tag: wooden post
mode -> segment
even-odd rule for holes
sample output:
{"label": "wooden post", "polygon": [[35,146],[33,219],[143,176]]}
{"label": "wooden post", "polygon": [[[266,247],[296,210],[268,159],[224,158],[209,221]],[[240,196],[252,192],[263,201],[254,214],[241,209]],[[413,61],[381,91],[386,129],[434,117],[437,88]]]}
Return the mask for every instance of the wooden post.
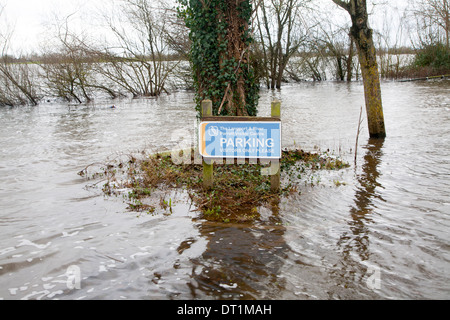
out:
{"label": "wooden post", "polygon": [[[203,184],[206,189],[211,189],[213,186],[213,161],[212,159],[205,161],[205,159],[203,159]],[[203,100],[201,106],[202,117],[211,116],[213,115],[212,110],[212,101],[210,100]]]}
{"label": "wooden post", "polygon": [[[271,166],[271,190],[273,192],[278,192],[280,188],[280,160],[276,160],[272,161]],[[281,102],[277,100],[276,100],[272,102],[271,107],[271,116],[277,118],[281,118]]]}

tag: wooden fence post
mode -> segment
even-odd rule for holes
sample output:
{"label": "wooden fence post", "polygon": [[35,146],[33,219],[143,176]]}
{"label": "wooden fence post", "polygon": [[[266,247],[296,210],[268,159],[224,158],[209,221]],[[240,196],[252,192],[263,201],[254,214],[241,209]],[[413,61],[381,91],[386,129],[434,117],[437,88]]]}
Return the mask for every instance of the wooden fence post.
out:
{"label": "wooden fence post", "polygon": [[[271,183],[271,191],[274,192],[278,192],[280,188],[281,183],[280,182],[280,164],[281,158],[280,160],[276,160],[272,161],[271,166],[271,177],[270,175]],[[281,102],[277,100],[274,100],[271,105],[271,116],[277,118],[281,118]]]}
{"label": "wooden fence post", "polygon": [[[213,163],[214,163],[212,159],[205,161],[204,157],[203,159],[203,184],[206,189],[211,189],[213,186]],[[213,115],[212,110],[212,101],[210,100],[204,100],[201,105],[201,109],[202,117],[211,116]]]}

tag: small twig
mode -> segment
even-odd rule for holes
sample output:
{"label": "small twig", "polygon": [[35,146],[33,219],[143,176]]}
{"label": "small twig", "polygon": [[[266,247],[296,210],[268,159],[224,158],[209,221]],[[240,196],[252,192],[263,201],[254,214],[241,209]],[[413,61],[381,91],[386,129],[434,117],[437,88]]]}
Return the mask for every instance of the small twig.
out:
{"label": "small twig", "polygon": [[[231,88],[231,82],[229,82],[229,83],[226,90],[220,106],[219,109],[218,114],[219,116],[222,111],[222,109],[229,91]],[[234,73],[235,75],[239,71],[242,61],[244,57],[244,55],[247,50],[248,49],[246,49],[242,51],[240,59],[238,63],[238,65]]]}
{"label": "small twig", "polygon": [[355,157],[354,159],[355,165],[356,167],[357,159],[357,154],[358,146],[359,136],[361,131],[362,117],[362,112],[363,108],[361,107],[359,119],[357,134],[356,138],[355,151]]}
{"label": "small twig", "polygon": [[219,113],[219,116],[222,111],[223,106],[225,101],[228,94],[228,92],[231,88],[231,81],[228,85],[224,95],[223,99],[219,108],[218,115]]}

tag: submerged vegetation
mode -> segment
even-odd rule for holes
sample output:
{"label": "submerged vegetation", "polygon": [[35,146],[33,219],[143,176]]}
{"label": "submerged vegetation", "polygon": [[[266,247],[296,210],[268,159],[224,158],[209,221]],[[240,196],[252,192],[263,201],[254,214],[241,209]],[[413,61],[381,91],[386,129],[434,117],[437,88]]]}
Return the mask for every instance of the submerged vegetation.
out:
{"label": "submerged vegetation", "polygon": [[257,219],[259,215],[258,208],[265,206],[271,206],[279,202],[282,197],[298,192],[302,185],[313,185],[318,183],[313,177],[318,170],[337,170],[349,167],[347,163],[326,153],[311,153],[300,150],[284,150],[281,161],[282,185],[279,193],[272,193],[270,186],[270,177],[261,174],[262,165],[245,163],[241,164],[215,164],[214,177],[214,186],[210,191],[203,187],[202,165],[193,164],[174,164],[170,155],[159,154],[148,156],[141,160],[131,157],[126,161],[106,165],[99,171],[89,175],[87,167],[78,174],[82,176],[97,179],[102,176],[104,185],[102,189],[106,196],[123,196],[128,204],[131,211],[154,213],[158,207],[168,213],[172,213],[172,199],[163,197],[159,191],[171,191],[183,190],[187,192],[195,211],[200,211],[200,217],[208,220],[228,222],[235,221],[249,221]]}

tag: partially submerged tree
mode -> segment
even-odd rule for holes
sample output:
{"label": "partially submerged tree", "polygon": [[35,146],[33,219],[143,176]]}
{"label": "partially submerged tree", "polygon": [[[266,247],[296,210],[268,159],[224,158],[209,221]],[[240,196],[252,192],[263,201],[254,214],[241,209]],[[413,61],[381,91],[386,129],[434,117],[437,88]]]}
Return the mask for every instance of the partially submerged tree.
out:
{"label": "partially submerged tree", "polygon": [[166,86],[169,76],[179,63],[167,60],[170,47],[169,42],[173,46],[173,39],[168,39],[167,34],[173,32],[169,28],[169,21],[167,17],[167,11],[159,1],[139,0],[124,0],[120,14],[113,14],[105,17],[111,30],[117,39],[117,45],[110,49],[101,50],[108,62],[97,70],[105,77],[115,83],[134,97],[147,96],[155,97],[168,92]]}
{"label": "partially submerged tree", "polygon": [[371,138],[385,138],[386,136],[382,100],[380,79],[378,67],[376,51],[373,39],[373,31],[369,26],[369,18],[366,0],[331,0],[344,9],[351,15],[352,25],[350,32],[355,42],[358,52],[364,86],[369,132]]}
{"label": "partially submerged tree", "polygon": [[263,57],[263,61],[266,71],[265,79],[267,87],[273,89],[280,89],[284,73],[291,57],[298,52],[300,46],[306,38],[306,32],[304,32],[304,27],[301,9],[304,9],[306,5],[311,0],[271,0],[267,1],[259,0],[256,12],[256,21],[258,32],[258,41],[262,47]]}
{"label": "partially submerged tree", "polygon": [[354,67],[353,58],[354,53],[353,51],[354,43],[353,38],[348,32],[348,26],[339,26],[334,23],[330,12],[326,15],[322,15],[322,18],[326,20],[321,23],[318,23],[319,34],[314,41],[320,44],[325,51],[321,55],[326,56],[331,68],[330,70],[333,74],[334,79],[340,81],[345,81],[343,80],[351,81],[353,77],[353,71]]}
{"label": "partially submerged tree", "polygon": [[98,76],[97,69],[101,58],[93,48],[93,42],[90,37],[86,32],[75,31],[71,22],[72,14],[62,19],[56,16],[53,26],[54,30],[42,51],[43,56],[39,59],[42,72],[42,76],[45,83],[47,94],[50,96],[60,98],[69,102],[84,103],[88,103],[95,99],[97,93],[105,93],[112,98],[116,98],[119,94],[115,89]]}
{"label": "partially submerged tree", "polygon": [[384,78],[396,79],[400,77],[404,68],[408,65],[411,58],[408,51],[409,49],[403,44],[406,28],[405,30],[406,21],[404,12],[396,10],[395,6],[386,6],[381,14],[386,18],[383,19],[378,27],[378,32],[375,32],[375,42],[377,43],[378,51],[379,69],[381,77]]}
{"label": "partially submerged tree", "polygon": [[38,92],[35,80],[36,73],[36,69],[34,65],[14,63],[9,56],[6,55],[0,58],[0,105],[16,106],[17,105],[29,105],[36,106],[41,98]]}
{"label": "partially submerged tree", "polygon": [[252,6],[250,0],[179,0],[181,7],[179,11],[190,31],[191,48],[190,57],[193,69],[198,112],[202,100],[209,99],[213,101],[213,113],[217,115],[256,115],[259,96],[259,85],[256,81],[254,71],[250,64],[250,54],[249,47],[253,40],[251,35],[250,22],[252,14]]}
{"label": "partially submerged tree", "polygon": [[[13,33],[12,29],[8,26],[0,26],[0,106],[12,106],[29,104],[35,106],[37,105],[40,98],[38,93],[37,87],[34,81],[35,71],[34,66],[26,64],[19,64],[15,62],[11,55],[9,55],[10,48],[10,44]],[[2,15],[4,6],[0,5],[0,18]]]}
{"label": "partially submerged tree", "polygon": [[87,57],[84,48],[71,40],[66,39],[62,41],[61,47],[57,48],[57,51],[46,53],[40,64],[42,69],[46,85],[50,95],[63,99],[69,102],[74,101],[78,103],[89,102],[93,100],[93,96],[90,87],[92,75],[92,62],[86,61]]}

